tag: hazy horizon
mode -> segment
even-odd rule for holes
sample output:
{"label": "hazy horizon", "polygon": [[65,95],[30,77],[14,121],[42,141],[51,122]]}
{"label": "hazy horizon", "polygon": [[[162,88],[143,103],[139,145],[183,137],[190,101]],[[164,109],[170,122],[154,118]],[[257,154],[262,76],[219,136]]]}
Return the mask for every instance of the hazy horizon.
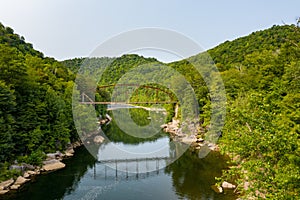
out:
{"label": "hazy horizon", "polygon": [[[112,37],[121,33],[135,29],[147,27],[153,27],[171,30],[178,32],[190,38],[196,42],[205,50],[210,49],[228,40],[233,40],[239,37],[245,36],[255,31],[261,30],[272,27],[274,25],[279,25],[296,23],[296,18],[300,15],[298,9],[300,6],[300,2],[291,0],[283,2],[260,1],[256,0],[249,2],[243,2],[232,0],[224,2],[215,0],[196,2],[197,1],[183,2],[178,0],[172,1],[162,1],[155,0],[150,2],[134,0],[120,2],[115,0],[109,1],[100,1],[92,0],[88,1],[68,0],[63,1],[55,0],[42,1],[32,0],[25,1],[11,0],[5,0],[0,2],[0,22],[4,25],[13,28],[17,34],[25,37],[26,41],[32,43],[34,48],[44,53],[45,56],[53,57],[58,60],[64,60],[77,57],[88,57],[93,50],[100,44]],[[164,61],[173,61],[176,59],[164,55],[161,59],[158,54],[158,59]],[[155,57],[143,53],[144,57]]]}

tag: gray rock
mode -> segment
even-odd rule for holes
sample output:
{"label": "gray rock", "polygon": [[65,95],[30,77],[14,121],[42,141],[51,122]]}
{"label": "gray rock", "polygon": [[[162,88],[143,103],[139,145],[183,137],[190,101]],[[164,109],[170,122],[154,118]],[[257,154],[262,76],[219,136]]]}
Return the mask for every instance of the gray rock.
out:
{"label": "gray rock", "polygon": [[224,181],[222,184],[222,188],[227,189],[235,189],[236,187],[236,186],[228,182]]}
{"label": "gray rock", "polygon": [[34,166],[26,163],[22,163],[22,164],[25,168],[25,170],[33,170],[36,168]]}
{"label": "gray rock", "polygon": [[46,154],[48,160],[49,159],[58,159],[63,157],[65,155],[63,154],[59,151],[54,152],[56,153],[50,153]]}
{"label": "gray rock", "polygon": [[47,160],[48,158],[51,159],[55,159],[56,157],[56,153],[49,153],[45,155],[47,156]]}
{"label": "gray rock", "polygon": [[57,163],[61,161],[54,159],[52,159],[50,160],[43,161],[43,163],[44,165]]}
{"label": "gray rock", "polygon": [[26,168],[22,165],[12,165],[8,168],[11,170],[13,170],[24,171],[25,169]]}

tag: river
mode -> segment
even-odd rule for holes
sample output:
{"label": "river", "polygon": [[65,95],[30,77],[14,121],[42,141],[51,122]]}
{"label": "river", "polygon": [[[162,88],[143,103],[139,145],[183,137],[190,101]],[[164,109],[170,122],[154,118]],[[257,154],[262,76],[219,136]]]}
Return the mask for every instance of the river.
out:
{"label": "river", "polygon": [[[140,161],[130,160],[130,159],[125,162],[123,158],[112,157],[109,153],[116,149],[125,149],[129,151],[136,148],[139,151],[147,150],[162,145],[169,147],[170,139],[166,134],[161,132],[158,136],[149,140],[145,139],[141,141],[131,136],[124,136],[121,130],[115,129],[113,122],[107,130],[109,140],[100,145],[94,145],[98,155],[97,159],[83,146],[77,149],[74,157],[64,160],[66,164],[66,168],[55,172],[38,176],[34,178],[31,182],[27,184],[18,192],[12,192],[0,198],[7,200],[45,200],[64,199],[68,200],[117,199],[127,200],[136,199],[150,200],[155,199],[216,199],[229,200],[237,198],[230,189],[222,194],[217,194],[210,188],[215,182],[214,177],[220,177],[222,169],[226,168],[226,159],[217,152],[212,152],[205,158],[199,159],[195,153],[188,149],[178,160],[166,166],[166,162],[162,159],[168,154],[162,150],[155,156],[163,158],[160,160],[154,157],[146,159],[139,157]],[[117,163],[113,161],[109,163],[103,162],[109,158],[116,159],[121,159]]]}

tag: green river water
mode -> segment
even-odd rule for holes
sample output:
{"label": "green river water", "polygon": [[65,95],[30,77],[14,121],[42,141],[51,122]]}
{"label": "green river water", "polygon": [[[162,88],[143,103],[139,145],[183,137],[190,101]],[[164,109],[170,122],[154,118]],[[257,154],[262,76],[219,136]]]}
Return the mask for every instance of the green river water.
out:
{"label": "green river water", "polygon": [[[178,159],[171,164],[161,168],[164,161],[157,161],[153,160],[137,162],[126,162],[126,168],[130,172],[125,172],[125,164],[119,163],[117,165],[118,170],[115,169],[115,163],[106,164],[97,162],[98,159],[91,155],[86,148],[83,146],[76,150],[74,157],[62,161],[66,164],[66,168],[50,173],[37,176],[29,183],[25,184],[18,192],[11,192],[7,195],[0,197],[0,199],[13,200],[52,200],[56,199],[77,200],[77,199],[88,200],[98,199],[105,200],[116,199],[127,200],[131,199],[156,200],[164,199],[168,200],[177,199],[219,199],[225,200],[238,199],[231,189],[222,194],[217,194],[210,188],[215,182],[215,177],[219,177],[226,166],[226,159],[217,152],[211,152],[204,159],[199,159],[196,153],[188,150]],[[125,136],[120,130],[116,129],[112,123],[106,131],[110,141],[93,147],[98,152],[99,158],[103,157],[109,158],[113,148],[120,148],[146,150],[154,146],[168,144],[170,140],[166,133],[161,133],[150,140],[145,139],[141,141],[133,137]],[[146,165],[148,171],[142,172]],[[159,163],[159,168],[156,167]]]}

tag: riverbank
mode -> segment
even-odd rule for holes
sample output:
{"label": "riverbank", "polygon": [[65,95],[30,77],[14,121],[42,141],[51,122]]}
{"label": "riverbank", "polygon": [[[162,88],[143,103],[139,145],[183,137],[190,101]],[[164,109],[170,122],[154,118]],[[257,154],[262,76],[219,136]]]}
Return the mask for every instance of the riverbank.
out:
{"label": "riverbank", "polygon": [[205,133],[205,129],[199,126],[197,132],[197,133],[188,134],[183,132],[181,128],[180,127],[180,120],[176,119],[173,118],[171,122],[162,125],[161,128],[166,132],[170,134],[170,136],[173,140],[181,142],[190,145],[193,151],[198,151],[202,148],[206,148],[212,151],[219,151],[219,148],[217,144],[214,144],[207,141],[202,138],[202,137]]}
{"label": "riverbank", "polygon": [[75,149],[83,145],[81,141],[77,141],[69,145],[68,146],[64,152],[65,153],[62,153],[58,151],[54,153],[50,153],[46,154],[46,159],[43,161],[41,166],[34,166],[26,163],[14,164],[10,166],[10,170],[15,170],[20,172],[20,175],[17,177],[11,178],[7,180],[0,182],[0,195],[2,195],[10,192],[11,191],[16,191],[21,188],[26,183],[31,181],[35,176],[43,174],[52,172],[63,168],[66,166],[62,161],[73,156],[75,152]]}
{"label": "riverbank", "polygon": [[[12,164],[9,168],[9,170],[13,170],[18,171],[20,175],[17,177],[10,178],[4,181],[0,182],[0,196],[14,190],[15,191],[19,189],[26,183],[31,181],[34,177],[38,175],[52,172],[66,167],[66,165],[62,160],[67,159],[74,156],[75,150],[76,149],[84,144],[88,144],[92,143],[99,144],[104,141],[104,137],[100,136],[98,131],[96,131],[81,137],[81,140],[77,141],[73,143],[69,144],[64,152],[57,151],[54,153],[50,153],[46,154],[46,157],[41,166],[35,166],[25,163],[18,163]],[[99,125],[108,124],[113,119],[107,114],[104,118],[99,120]]]}
{"label": "riverbank", "polygon": [[[162,125],[161,127],[165,132],[169,133],[172,140],[178,141],[186,144],[190,145],[190,150],[197,153],[199,156],[199,158],[204,158],[209,152],[210,151],[214,151],[219,152],[220,150],[218,145],[216,144],[211,143],[203,139],[202,137],[205,133],[205,129],[204,128],[199,126],[198,131],[196,134],[190,134],[184,133],[180,127],[180,120],[175,119],[173,118],[171,122]],[[230,183],[226,181],[224,181],[220,184],[215,185],[211,185],[211,189],[215,192],[219,194],[224,193],[225,190],[232,190],[237,188],[238,187],[234,184]]]}

